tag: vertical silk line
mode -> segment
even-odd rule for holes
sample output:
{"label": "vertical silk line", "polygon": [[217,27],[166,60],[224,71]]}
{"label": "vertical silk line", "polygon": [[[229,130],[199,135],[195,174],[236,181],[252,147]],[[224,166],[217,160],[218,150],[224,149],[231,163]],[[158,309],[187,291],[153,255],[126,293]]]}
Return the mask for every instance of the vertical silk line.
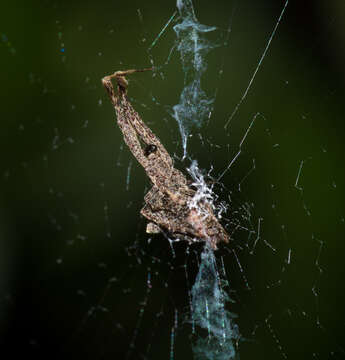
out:
{"label": "vertical silk line", "polygon": [[182,139],[183,153],[183,159],[187,154],[187,142],[192,126],[201,127],[204,121],[210,115],[213,99],[208,97],[201,87],[201,78],[207,67],[205,59],[206,54],[217,45],[207,40],[205,34],[216,30],[216,26],[209,26],[200,24],[196,18],[192,2],[191,0],[177,0],[177,6],[179,13],[180,22],[173,27],[177,38],[177,49],[180,53],[180,57],[184,74],[184,87],[181,93],[179,103],[173,106],[173,117],[177,120]]}
{"label": "vertical silk line", "polygon": [[[201,256],[201,261],[196,280],[191,290],[193,309],[191,320],[197,328],[206,330],[207,335],[199,336],[193,345],[193,351],[196,359],[210,359],[225,360],[234,359],[236,355],[235,346],[240,337],[237,325],[234,322],[235,315],[226,310],[226,305],[230,300],[223,287],[218,271],[214,252],[206,246]],[[196,334],[199,334],[197,329]]]}

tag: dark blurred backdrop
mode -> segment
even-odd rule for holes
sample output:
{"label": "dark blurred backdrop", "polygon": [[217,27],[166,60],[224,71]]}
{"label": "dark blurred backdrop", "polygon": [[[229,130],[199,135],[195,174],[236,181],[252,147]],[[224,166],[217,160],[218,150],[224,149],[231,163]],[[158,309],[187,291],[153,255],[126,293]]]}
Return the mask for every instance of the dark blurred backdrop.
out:
{"label": "dark blurred backdrop", "polygon": [[[241,156],[222,179],[222,186],[216,187],[221,200],[229,203],[228,218],[242,220],[243,204],[249,205],[251,216],[244,231],[234,232],[231,244],[218,252],[219,259],[223,256],[234,304],[229,309],[238,315],[238,323],[244,339],[238,348],[242,359],[263,358],[320,359],[343,358],[344,312],[344,65],[344,1],[290,1],[267,54],[246,98],[226,131],[224,125],[246,89],[284,5],[284,1],[193,1],[200,23],[219,27],[212,39],[222,42],[230,23],[231,31],[227,45],[214,49],[208,57],[208,70],[203,79],[203,88],[211,96],[217,91],[212,117],[201,129],[193,129],[188,148],[190,158],[182,162],[181,140],[177,124],[170,115],[172,106],[178,102],[183,85],[183,74],[178,53],[174,52],[169,63],[165,64],[176,38],[172,26],[168,27],[151,51],[146,51],[177,8],[174,1],[43,1],[6,1],[2,3],[0,19],[1,102],[0,227],[0,331],[2,359],[23,355],[27,358],[66,358],[78,356],[93,359],[127,358],[134,359],[168,359],[172,347],[176,359],[191,359],[191,327],[183,321],[188,313],[188,292],[196,274],[198,246],[188,250],[186,244],[178,243],[174,258],[168,241],[159,236],[148,243],[144,221],[139,214],[149,184],[144,172],[124,145],[112,108],[99,79],[116,70],[149,66],[151,61],[160,69],[154,77],[149,73],[132,76],[129,94],[136,109],[175,157],[177,167],[184,169],[194,159],[215,178],[224,170],[236,153],[241,140],[255,114],[260,113],[246,140]],[[260,238],[253,254],[249,229],[255,229],[262,217]],[[176,310],[180,317],[173,347],[170,336]],[[231,250],[236,250],[243,272],[239,268]],[[295,183],[301,163],[302,169],[297,190]],[[185,267],[189,276],[189,284],[185,276]],[[146,284],[151,275],[151,287]]]}

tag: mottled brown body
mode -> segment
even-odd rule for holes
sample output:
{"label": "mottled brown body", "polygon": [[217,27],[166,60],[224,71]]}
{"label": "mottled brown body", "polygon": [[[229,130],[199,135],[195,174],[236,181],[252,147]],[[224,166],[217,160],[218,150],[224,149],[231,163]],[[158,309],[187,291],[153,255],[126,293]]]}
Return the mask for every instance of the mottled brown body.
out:
{"label": "mottled brown body", "polygon": [[[105,77],[101,80],[109,95],[116,112],[118,124],[123,134],[125,142],[138,161],[143,167],[153,184],[152,188],[145,196],[145,205],[141,211],[142,215],[150,221],[147,227],[147,232],[152,233],[166,231],[175,238],[182,238],[190,241],[205,240],[213,249],[217,249],[217,242],[229,242],[229,237],[215,216],[211,206],[207,201],[199,200],[196,207],[190,204],[196,191],[189,187],[185,176],[178,170],[174,168],[172,158],[158,139],[142,120],[130,103],[126,94],[127,84],[126,75],[151,69],[118,71],[111,75]],[[117,82],[117,92],[115,92],[112,82],[113,77]]]}

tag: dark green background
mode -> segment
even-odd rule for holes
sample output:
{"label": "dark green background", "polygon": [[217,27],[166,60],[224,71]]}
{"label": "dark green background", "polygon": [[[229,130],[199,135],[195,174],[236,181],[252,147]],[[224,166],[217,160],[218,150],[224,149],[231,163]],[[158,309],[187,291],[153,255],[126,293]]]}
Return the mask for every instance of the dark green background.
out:
{"label": "dark green background", "polygon": [[[100,79],[115,70],[148,66],[152,57],[155,66],[162,66],[156,76],[146,73],[132,76],[129,94],[136,109],[176,158],[176,166],[182,169],[190,165],[189,159],[181,163],[182,150],[177,124],[169,114],[183,87],[183,75],[178,54],[174,53],[168,65],[163,65],[176,39],[171,25],[149,54],[146,50],[175,10],[175,1],[5,1],[2,5],[0,19],[1,98],[0,289],[0,316],[1,358],[13,358],[19,354],[38,359],[75,357],[95,359],[168,359],[170,355],[170,337],[176,309],[179,319],[174,348],[175,359],[192,359],[190,326],[185,320],[188,313],[188,291],[196,275],[199,246],[176,245],[174,258],[168,242],[162,236],[147,242],[145,221],[138,215],[149,183],[144,173],[125,146]],[[211,119],[199,130],[194,128],[188,147],[190,158],[197,159],[201,168],[208,170],[213,166],[212,176],[217,178],[237,152],[238,146],[254,115],[260,113],[243,147],[241,156],[222,179],[223,186],[216,186],[220,199],[229,203],[227,228],[232,234],[232,243],[217,252],[218,260],[223,256],[231,296],[236,302],[228,308],[238,315],[238,324],[245,340],[239,346],[240,359],[281,359],[285,355],[291,359],[318,359],[343,358],[344,316],[344,37],[344,1],[291,1],[248,95],[225,132],[224,124],[240,99],[257,65],[283,6],[281,1],[195,1],[194,5],[199,22],[221,28],[211,38],[220,42],[232,18],[229,45],[213,50],[208,58],[209,68],[203,79],[203,89],[211,95],[218,89]],[[260,239],[252,255],[250,251],[255,236],[248,231],[257,228],[258,218],[262,218]],[[299,183],[303,193],[294,187],[301,160],[304,164]],[[244,204],[250,204],[251,221],[242,219]],[[245,274],[240,271],[231,249],[235,250]],[[247,230],[234,230],[234,221],[239,221]],[[290,264],[286,264],[288,249],[292,250]],[[146,286],[149,273],[152,287]],[[241,182],[253,167],[253,160],[256,168]],[[130,162],[130,178],[126,182]],[[189,277],[186,282],[185,266]]]}

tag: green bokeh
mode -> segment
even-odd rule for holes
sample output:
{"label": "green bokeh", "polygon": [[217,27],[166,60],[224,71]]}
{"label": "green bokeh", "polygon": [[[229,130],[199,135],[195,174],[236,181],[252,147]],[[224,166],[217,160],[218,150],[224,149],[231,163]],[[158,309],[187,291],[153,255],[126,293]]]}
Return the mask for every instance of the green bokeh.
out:
{"label": "green bokeh", "polygon": [[[181,268],[183,260],[172,258],[168,242],[161,237],[148,245],[144,222],[139,213],[149,183],[144,173],[125,146],[100,79],[114,70],[149,66],[151,57],[164,75],[138,74],[131,78],[129,93],[135,108],[176,158],[176,166],[182,169],[189,165],[189,161],[181,162],[181,140],[177,124],[169,114],[173,105],[177,103],[183,84],[183,75],[178,55],[174,53],[168,66],[164,64],[174,43],[175,35],[170,26],[149,54],[147,49],[175,10],[175,1],[82,1],[11,1],[2,5],[0,30],[1,88],[1,114],[0,273],[1,335],[4,349],[40,358],[76,354],[89,358],[113,358],[127,353],[138,321],[141,304],[146,298],[148,268],[152,270],[153,284],[132,355],[135,360],[151,346],[149,359],[169,358],[170,334],[175,308],[187,313],[187,284]],[[209,67],[202,86],[211,95],[218,90],[212,117],[201,130],[202,142],[196,130],[189,142],[189,155],[208,171],[213,165],[213,176],[217,177],[236,154],[240,142],[255,114],[260,113],[243,146],[241,156],[221,180],[227,189],[219,194],[224,201],[232,191],[229,216],[245,202],[253,203],[252,215],[254,228],[258,218],[263,217],[261,237],[254,255],[239,250],[239,256],[251,289],[247,288],[231,252],[223,251],[231,287],[237,294],[235,309],[241,333],[248,339],[255,325],[259,324],[254,340],[243,343],[240,348],[241,359],[279,359],[285,353],[292,359],[311,358],[314,348],[319,358],[328,358],[331,351],[339,352],[344,330],[344,221],[344,74],[343,31],[344,21],[342,0],[329,4],[319,1],[289,5],[275,37],[249,92],[226,131],[224,125],[246,89],[284,3],[266,0],[258,2],[194,1],[199,22],[220,27],[213,39],[221,39],[231,21],[232,26],[228,46],[213,50],[208,58]],[[181,328],[176,336],[175,359],[190,359],[189,328],[183,327],[181,319]],[[248,231],[236,234],[230,248],[238,248],[248,242]],[[87,316],[88,312],[96,303],[110,310]],[[303,187],[303,194],[294,187],[301,160],[303,164],[299,185]],[[255,170],[241,184],[241,192],[237,193],[238,185],[253,167],[255,158]],[[285,263],[289,247],[292,251],[290,266]],[[272,332],[265,321],[271,313]],[[107,284],[112,277],[118,279],[108,289]],[[184,259],[184,247],[176,252]],[[324,273],[319,275],[317,259]],[[317,298],[311,292],[316,283]],[[161,260],[153,264],[151,255]],[[320,240],[324,244],[319,258]],[[194,262],[189,277],[196,271]],[[325,331],[317,325],[318,317]],[[126,184],[130,161],[130,178]],[[265,239],[275,250],[266,246]],[[162,320],[156,315],[163,311]]]}

